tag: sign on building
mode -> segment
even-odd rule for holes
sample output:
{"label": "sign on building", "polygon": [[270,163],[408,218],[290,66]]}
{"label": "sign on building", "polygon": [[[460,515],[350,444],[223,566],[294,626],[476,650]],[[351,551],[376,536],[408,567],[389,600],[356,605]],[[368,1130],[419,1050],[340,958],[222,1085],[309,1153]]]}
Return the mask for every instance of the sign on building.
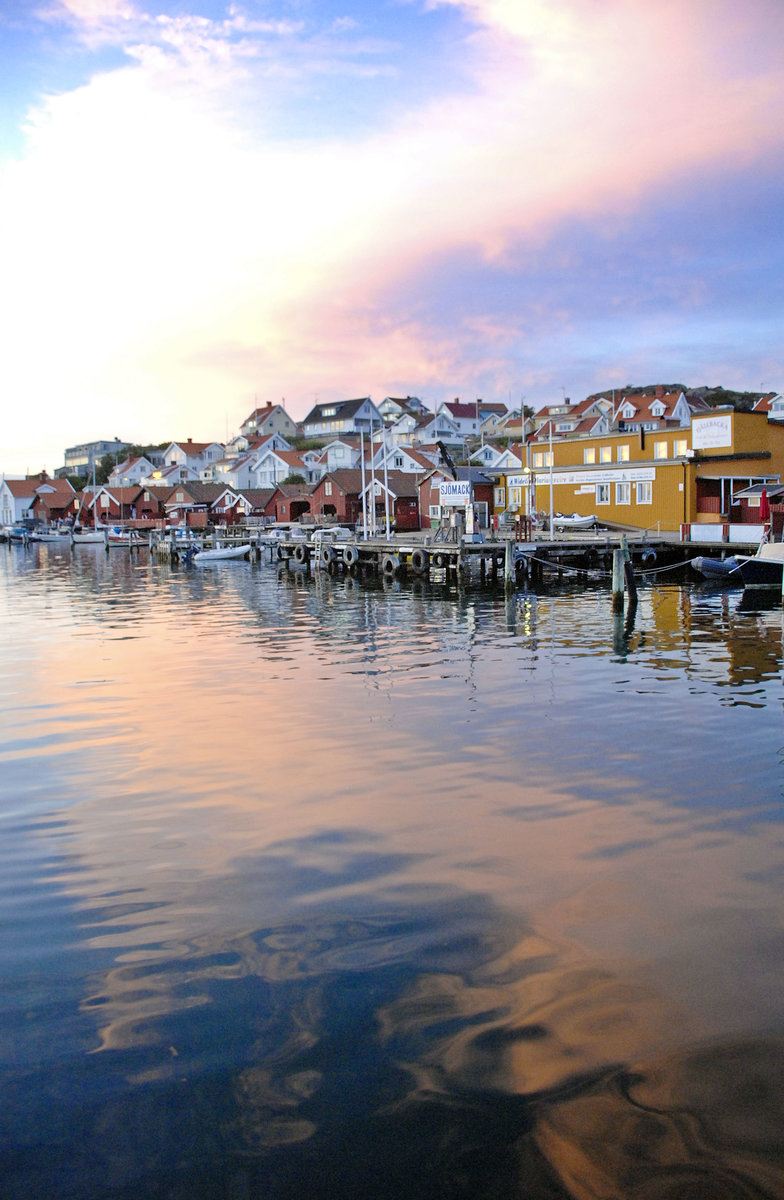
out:
{"label": "sign on building", "polygon": [[439,497],[441,506],[462,506],[470,503],[472,494],[472,486],[470,480],[459,480],[455,481],[442,481],[439,488]]}
{"label": "sign on building", "polygon": [[728,412],[701,418],[692,418],[692,446],[694,450],[732,447],[732,414]]}

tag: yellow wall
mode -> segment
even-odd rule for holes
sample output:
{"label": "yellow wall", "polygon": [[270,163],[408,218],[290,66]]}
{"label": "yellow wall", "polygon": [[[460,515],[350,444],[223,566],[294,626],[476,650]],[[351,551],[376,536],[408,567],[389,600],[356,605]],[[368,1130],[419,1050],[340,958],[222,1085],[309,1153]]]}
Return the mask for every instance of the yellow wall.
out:
{"label": "yellow wall", "polygon": [[[697,477],[736,477],[744,483],[751,477],[784,476],[784,427],[770,423],[762,413],[711,413],[709,418],[694,418],[692,428],[640,433],[615,433],[598,437],[553,440],[553,512],[596,514],[600,520],[646,530],[679,530],[681,523],[721,520],[719,515],[697,513]],[[530,444],[530,465],[536,477],[535,505],[539,512],[550,512],[550,472],[547,458],[550,448],[547,443]],[[609,503],[600,503],[597,483],[609,487]],[[625,503],[616,483],[628,483],[629,503]],[[495,512],[510,511],[508,488],[505,505],[496,503]],[[646,484],[650,484],[651,503],[644,502]],[[699,423],[711,419],[710,430]],[[573,477],[567,481],[561,478],[567,472]],[[507,473],[497,481],[504,486]],[[629,458],[621,456],[621,447]]]}

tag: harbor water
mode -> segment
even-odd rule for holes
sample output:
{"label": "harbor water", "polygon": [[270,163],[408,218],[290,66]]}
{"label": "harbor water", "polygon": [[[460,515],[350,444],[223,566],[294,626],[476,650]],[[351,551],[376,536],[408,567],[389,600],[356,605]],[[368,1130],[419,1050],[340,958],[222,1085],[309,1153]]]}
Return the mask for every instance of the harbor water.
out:
{"label": "harbor water", "polygon": [[667,576],[642,581],[636,613],[613,615],[608,588],[530,592],[330,575],[235,561],[200,569],[93,546],[0,546],[0,1197],[4,1200],[583,1200],[680,1200],[784,1197],[784,755],[781,605]]}

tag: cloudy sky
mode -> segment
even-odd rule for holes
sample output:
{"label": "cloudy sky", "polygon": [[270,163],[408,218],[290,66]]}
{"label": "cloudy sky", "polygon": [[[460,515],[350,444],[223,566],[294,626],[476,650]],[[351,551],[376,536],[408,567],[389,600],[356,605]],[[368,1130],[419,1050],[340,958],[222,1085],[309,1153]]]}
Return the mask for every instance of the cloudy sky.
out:
{"label": "cloudy sky", "polygon": [[784,388],[784,4],[779,0],[251,0],[235,4],[192,0],[4,0],[0,16],[0,311],[2,318],[0,468],[8,473],[61,466],[64,446],[96,438],[225,440],[256,404],[272,400],[300,419],[318,399],[413,394],[434,408],[444,399],[485,397],[536,406],[628,383],[718,384],[752,390]]}

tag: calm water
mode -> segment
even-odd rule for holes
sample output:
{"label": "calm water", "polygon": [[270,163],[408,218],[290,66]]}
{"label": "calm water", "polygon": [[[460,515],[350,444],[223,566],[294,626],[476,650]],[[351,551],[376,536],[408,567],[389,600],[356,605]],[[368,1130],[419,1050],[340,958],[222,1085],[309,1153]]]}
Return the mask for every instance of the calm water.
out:
{"label": "calm water", "polygon": [[267,564],[225,564],[212,570],[160,565],[98,547],[63,550],[0,546],[0,928],[0,1196],[5,1197],[315,1200],[385,1200],[784,1197],[784,755],[781,608],[747,612],[741,595],[664,582],[643,590],[633,625],[612,619],[608,592],[516,594],[294,575]]}

